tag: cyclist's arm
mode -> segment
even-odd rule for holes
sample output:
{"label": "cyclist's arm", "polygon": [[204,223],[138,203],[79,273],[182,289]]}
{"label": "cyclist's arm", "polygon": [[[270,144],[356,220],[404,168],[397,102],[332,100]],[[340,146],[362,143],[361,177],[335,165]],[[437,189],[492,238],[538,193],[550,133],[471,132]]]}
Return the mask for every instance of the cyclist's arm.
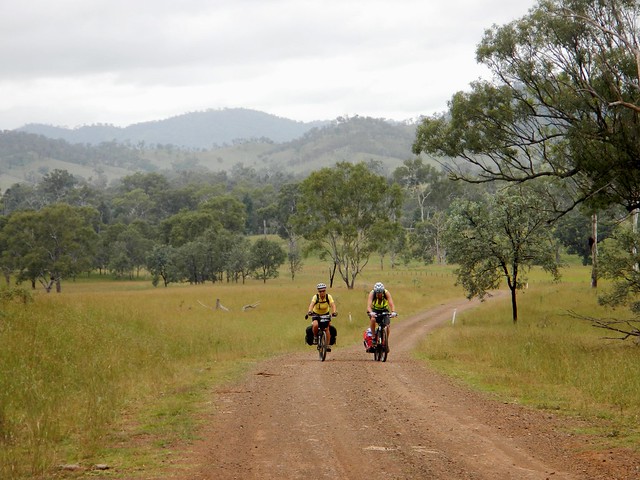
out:
{"label": "cyclist's arm", "polygon": [[368,296],[367,310],[368,314],[372,312],[372,308],[373,294],[374,296],[373,291],[371,291]]}
{"label": "cyclist's arm", "polygon": [[390,309],[391,312],[395,312],[395,308],[393,300],[391,295],[387,290],[387,299]]}
{"label": "cyclist's arm", "polygon": [[332,313],[334,313],[334,315],[337,311],[337,308],[332,296],[328,296],[328,297],[330,300],[330,305]]}
{"label": "cyclist's arm", "polygon": [[316,303],[313,297],[310,303],[308,308],[308,312],[313,312],[313,309]]}

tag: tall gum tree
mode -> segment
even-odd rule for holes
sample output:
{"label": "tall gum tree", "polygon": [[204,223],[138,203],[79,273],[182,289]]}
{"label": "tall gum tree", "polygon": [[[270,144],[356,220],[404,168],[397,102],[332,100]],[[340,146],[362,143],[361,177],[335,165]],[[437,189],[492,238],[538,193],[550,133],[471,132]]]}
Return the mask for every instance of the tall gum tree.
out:
{"label": "tall gum tree", "polygon": [[18,281],[30,280],[34,288],[36,281],[40,281],[48,293],[55,284],[57,293],[61,291],[61,282],[64,277],[73,276],[88,270],[92,264],[94,247],[98,241],[94,226],[99,213],[91,207],[74,207],[64,204],[54,204],[37,211],[14,212],[9,218],[1,233],[2,243],[6,248],[2,256],[2,264],[11,266],[12,270],[18,272]]}
{"label": "tall gum tree", "polygon": [[511,294],[513,324],[518,321],[517,292],[526,285],[528,271],[536,265],[551,273],[555,279],[559,279],[559,266],[555,254],[553,234],[547,223],[548,216],[542,207],[544,200],[535,192],[513,187],[499,192],[495,195],[486,194],[482,200],[476,201],[457,199],[452,206],[445,235],[449,260],[457,265],[457,283],[462,285],[469,298],[477,297],[483,300],[490,290],[498,288],[502,280],[506,281]]}
{"label": "tall gum tree", "polygon": [[561,203],[558,196],[548,205],[562,214],[579,204],[592,202],[594,206],[620,204],[630,213],[640,207],[640,33],[638,26],[640,5],[636,0],[542,0],[521,19],[487,30],[477,49],[477,60],[488,67],[493,75],[492,81],[476,81],[469,92],[458,92],[452,98],[447,112],[426,118],[417,130],[413,150],[457,160],[450,166],[452,177],[473,182],[488,182],[496,180],[518,183],[541,177],[552,177],[559,180],[567,201]]}
{"label": "tall gum tree", "polygon": [[383,177],[374,173],[363,163],[353,164],[346,162],[340,162],[333,168],[324,168],[312,173],[300,185],[300,194],[292,220],[296,230],[308,241],[311,248],[320,253],[321,258],[330,259],[332,272],[337,270],[348,289],[353,289],[357,276],[367,264],[372,253],[380,248],[381,243],[390,241],[400,228],[397,220],[400,216],[402,201],[402,190],[397,184],[391,184]]}

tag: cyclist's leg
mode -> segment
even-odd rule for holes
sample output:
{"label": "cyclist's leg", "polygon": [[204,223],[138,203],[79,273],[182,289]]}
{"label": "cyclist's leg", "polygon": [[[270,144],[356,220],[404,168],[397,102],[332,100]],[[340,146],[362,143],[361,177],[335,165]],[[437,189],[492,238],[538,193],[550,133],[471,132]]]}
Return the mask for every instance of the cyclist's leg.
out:
{"label": "cyclist's leg", "polygon": [[374,335],[375,335],[376,324],[375,317],[371,317],[371,316],[369,317],[370,323],[370,328],[373,336]]}
{"label": "cyclist's leg", "polygon": [[388,353],[390,351],[389,346],[389,340],[390,326],[388,325],[387,324],[385,336],[386,337],[385,342],[385,351]]}
{"label": "cyclist's leg", "polygon": [[331,351],[330,344],[330,332],[328,327],[329,323],[327,322],[328,323],[323,322],[323,323],[319,325],[319,333],[321,336],[324,332],[325,343],[326,342],[327,351]]}
{"label": "cyclist's leg", "polygon": [[391,317],[389,317],[386,331],[387,341],[387,351],[389,351],[388,349],[390,333]]}

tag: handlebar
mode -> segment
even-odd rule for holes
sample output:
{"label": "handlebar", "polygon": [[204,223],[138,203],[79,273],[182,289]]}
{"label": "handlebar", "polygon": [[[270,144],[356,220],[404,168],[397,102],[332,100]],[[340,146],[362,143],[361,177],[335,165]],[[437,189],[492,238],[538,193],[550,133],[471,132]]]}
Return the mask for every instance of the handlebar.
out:
{"label": "handlebar", "polygon": [[306,316],[305,314],[305,319],[308,319],[310,315],[312,319],[323,320],[328,321],[326,320],[330,320],[333,315],[331,314],[310,314],[312,315],[307,314]]}
{"label": "handlebar", "polygon": [[398,313],[394,311],[395,312],[378,312],[380,313],[372,312],[368,312],[369,316],[376,317],[382,317],[387,316],[391,318],[397,317],[398,315]]}

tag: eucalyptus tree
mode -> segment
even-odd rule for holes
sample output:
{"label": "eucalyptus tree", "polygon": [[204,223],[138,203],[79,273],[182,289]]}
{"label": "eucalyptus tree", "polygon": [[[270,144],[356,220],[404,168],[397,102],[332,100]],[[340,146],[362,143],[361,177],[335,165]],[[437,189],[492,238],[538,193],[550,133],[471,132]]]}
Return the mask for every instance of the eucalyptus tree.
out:
{"label": "eucalyptus tree", "polygon": [[559,265],[555,254],[553,233],[548,226],[548,215],[543,207],[545,199],[535,192],[513,187],[499,192],[495,195],[486,194],[481,201],[459,199],[453,203],[444,238],[449,261],[457,264],[457,283],[463,286],[469,298],[477,297],[483,300],[490,290],[498,288],[502,280],[506,281],[511,294],[512,318],[515,324],[518,318],[517,293],[526,283],[526,274],[535,264],[552,274],[555,279],[559,279]]}
{"label": "eucalyptus tree", "polygon": [[395,181],[405,189],[417,207],[419,214],[417,221],[424,222],[429,216],[428,202],[429,198],[433,192],[431,185],[437,180],[438,172],[433,166],[424,163],[421,157],[417,157],[404,161],[402,165],[394,170],[393,175]]}
{"label": "eucalyptus tree", "polygon": [[233,280],[236,284],[241,278],[243,285],[251,272],[251,247],[250,240],[245,236],[235,235],[235,239],[231,244],[225,255],[225,268],[228,280]]}
{"label": "eucalyptus tree", "polygon": [[175,250],[175,264],[179,277],[192,284],[200,284],[211,278],[211,262],[210,247],[201,237],[183,244]]}
{"label": "eucalyptus tree", "polygon": [[93,226],[98,215],[95,209],[88,207],[74,207],[64,204],[55,204],[36,211],[15,211],[9,218],[1,233],[2,243],[6,248],[2,255],[3,265],[10,265],[17,274],[18,281],[30,280],[34,289],[36,281],[40,281],[48,293],[55,284],[57,293],[61,291],[61,282],[64,277],[76,275],[89,269],[93,261],[93,250],[96,244],[97,235]]}
{"label": "eucalyptus tree", "polygon": [[182,187],[171,186],[173,187],[161,191],[155,196],[158,210],[160,214],[158,218],[163,219],[184,210],[193,210],[197,209],[199,203],[197,198],[198,192],[196,185],[189,185]]}
{"label": "eucalyptus tree", "polygon": [[309,241],[310,247],[320,252],[321,258],[330,260],[332,269],[330,275],[331,283],[336,269],[349,290],[354,287],[355,279],[367,264],[372,253],[378,249],[381,243],[390,241],[397,232],[402,204],[402,190],[397,184],[389,184],[385,178],[372,172],[364,163],[354,164],[342,161],[333,168],[324,168],[310,174],[300,185],[299,195],[292,221],[297,231]]}
{"label": "eucalyptus tree", "polygon": [[17,210],[34,210],[42,206],[42,201],[35,193],[35,187],[25,183],[16,183],[6,189],[2,196],[2,206],[4,215],[8,215]]}
{"label": "eucalyptus tree", "polygon": [[117,219],[127,222],[140,219],[157,222],[167,215],[167,201],[166,194],[171,188],[168,180],[164,175],[157,173],[146,173],[138,172],[122,178],[116,187],[113,200],[114,215]]}
{"label": "eucalyptus tree", "polygon": [[421,260],[426,264],[430,264],[435,261],[439,264],[444,264],[446,260],[446,250],[443,244],[443,237],[446,229],[448,217],[444,211],[436,211],[426,220],[416,224],[410,235],[410,245],[413,252],[413,256]]}
{"label": "eucalyptus tree", "polygon": [[155,217],[153,213],[156,205],[152,197],[141,188],[136,188],[112,199],[113,212],[113,216],[116,221],[127,223],[140,219],[144,220],[155,221]]}
{"label": "eucalyptus tree", "polygon": [[218,230],[222,229],[221,225],[215,218],[215,212],[208,210],[182,211],[163,220],[158,227],[161,243],[170,244],[175,247],[179,247],[187,243],[194,241],[211,228]]}
{"label": "eucalyptus tree", "polygon": [[38,194],[42,195],[44,203],[48,205],[61,202],[70,203],[68,199],[78,183],[78,180],[66,170],[56,169],[44,175],[37,187]]}
{"label": "eucalyptus tree", "polygon": [[177,281],[179,277],[176,266],[176,255],[175,248],[170,245],[155,244],[146,258],[146,265],[148,270],[152,276],[152,285],[157,286],[161,278],[165,287],[170,283]]}
{"label": "eucalyptus tree", "polygon": [[117,241],[110,245],[112,251],[109,257],[109,261],[107,267],[114,276],[119,279],[126,277],[132,280],[134,267],[133,262],[126,249],[126,245],[124,241]]}
{"label": "eucalyptus tree", "polygon": [[300,245],[300,237],[296,230],[292,220],[300,197],[299,183],[289,183],[281,186],[273,202],[259,211],[260,215],[267,220],[269,225],[273,227],[280,237],[287,241],[287,258],[291,279],[294,280],[297,272],[301,270],[303,263],[302,255]]}
{"label": "eucalyptus tree", "polygon": [[542,0],[521,19],[488,29],[477,49],[477,59],[492,71],[493,80],[473,82],[471,92],[458,92],[452,98],[447,112],[426,118],[418,128],[412,150],[457,160],[448,164],[453,177],[473,182],[488,182],[496,180],[519,183],[541,177],[557,178],[571,199],[563,204],[550,202],[548,206],[565,213],[584,201],[622,205],[630,212],[640,207],[640,138],[638,126],[640,122],[640,31],[637,25],[640,4],[634,0]]}
{"label": "eucalyptus tree", "polygon": [[149,173],[138,172],[124,177],[120,180],[120,184],[118,190],[124,193],[139,189],[151,197],[157,196],[170,189],[169,182],[165,175],[158,173]]}
{"label": "eucalyptus tree", "polygon": [[199,211],[204,212],[209,214],[226,229],[232,232],[240,233],[244,233],[246,224],[247,216],[246,208],[245,204],[236,198],[230,195],[221,195],[213,197],[202,203],[199,207]]}
{"label": "eucalyptus tree", "polygon": [[286,261],[286,253],[279,243],[264,237],[259,239],[250,247],[249,254],[249,266],[255,278],[260,279],[265,283],[267,279],[276,278],[279,274],[278,268]]}
{"label": "eucalyptus tree", "polygon": [[140,270],[146,265],[146,256],[153,244],[152,240],[145,237],[139,223],[133,223],[128,225],[117,235],[116,240],[111,246],[111,251],[109,265],[110,270],[114,271],[119,276],[129,275],[131,277],[134,270],[139,277]]}
{"label": "eucalyptus tree", "polygon": [[609,289],[599,297],[600,303],[612,306],[628,305],[630,309],[637,316],[640,312],[640,302],[637,298],[640,294],[640,270],[638,266],[640,262],[640,235],[632,226],[630,220],[619,226],[613,233],[610,238],[604,241],[600,251],[602,261],[601,272],[605,278],[609,278],[613,280]]}

